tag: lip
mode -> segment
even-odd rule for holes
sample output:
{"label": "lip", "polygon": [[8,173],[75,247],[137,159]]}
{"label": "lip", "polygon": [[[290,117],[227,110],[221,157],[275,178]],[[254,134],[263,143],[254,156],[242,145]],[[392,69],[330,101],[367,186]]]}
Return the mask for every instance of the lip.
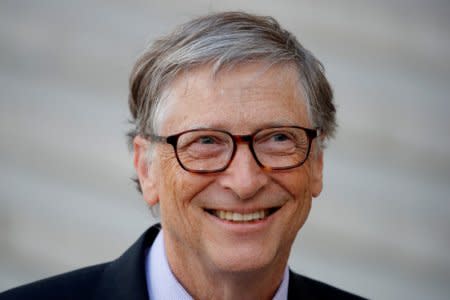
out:
{"label": "lip", "polygon": [[[208,219],[209,219],[221,228],[229,232],[237,234],[248,234],[253,232],[262,231],[266,229],[273,222],[276,217],[277,213],[283,206],[278,206],[280,207],[275,207],[256,209],[204,209],[204,211]],[[221,211],[219,210],[234,212],[242,214],[247,214],[256,212],[261,211],[268,211],[269,215],[261,219],[249,221],[231,221],[222,219],[215,215],[212,211]]]}

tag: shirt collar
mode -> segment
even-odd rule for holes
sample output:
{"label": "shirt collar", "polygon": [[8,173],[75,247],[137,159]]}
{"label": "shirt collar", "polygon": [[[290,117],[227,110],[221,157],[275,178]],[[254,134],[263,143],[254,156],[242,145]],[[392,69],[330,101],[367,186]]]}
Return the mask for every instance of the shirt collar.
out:
{"label": "shirt collar", "polygon": [[164,248],[163,235],[161,230],[155,240],[147,254],[145,262],[146,279],[149,299],[154,300],[173,300],[177,299],[184,300],[189,300],[193,299],[178,281],[170,270]]}
{"label": "shirt collar", "polygon": [[[155,240],[151,247],[147,252],[145,263],[145,270],[148,293],[151,300],[164,300],[171,299],[176,300],[191,300],[193,299],[178,281],[173,274],[168,263],[164,247],[163,234],[161,230]],[[281,284],[272,300],[286,300],[288,295],[289,271],[287,266],[286,266]]]}

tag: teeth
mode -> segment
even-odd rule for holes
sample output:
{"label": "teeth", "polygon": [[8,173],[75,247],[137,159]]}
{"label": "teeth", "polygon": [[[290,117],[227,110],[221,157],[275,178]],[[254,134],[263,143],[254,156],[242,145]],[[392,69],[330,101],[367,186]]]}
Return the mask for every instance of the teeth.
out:
{"label": "teeth", "polygon": [[268,213],[264,210],[246,214],[243,214],[235,212],[219,210],[217,210],[213,212],[218,218],[229,221],[240,222],[248,222],[262,219],[266,217]]}

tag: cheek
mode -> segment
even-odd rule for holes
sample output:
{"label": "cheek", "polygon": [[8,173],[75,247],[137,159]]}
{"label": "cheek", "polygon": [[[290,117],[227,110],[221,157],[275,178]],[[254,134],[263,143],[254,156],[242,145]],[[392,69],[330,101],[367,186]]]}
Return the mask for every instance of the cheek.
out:
{"label": "cheek", "polygon": [[211,180],[206,176],[191,173],[182,169],[175,157],[171,153],[167,154],[162,154],[160,162],[161,177],[164,178],[159,187],[161,207],[162,206],[185,213],[188,213],[189,206],[197,194],[204,190]]}
{"label": "cheek", "polygon": [[189,216],[190,216],[189,204],[192,197],[188,188],[189,184],[183,179],[187,176],[182,172],[186,172],[178,165],[176,158],[162,158],[160,168],[160,175],[162,179],[158,188],[160,199],[160,212],[161,222],[163,226],[167,231],[171,238],[176,240],[181,241],[187,230],[192,227]]}
{"label": "cheek", "polygon": [[186,184],[184,180],[179,180],[184,177],[184,170],[180,168],[176,159],[177,158],[170,158],[162,157],[160,167],[162,180],[159,188],[160,194],[160,199],[161,205],[165,207],[170,206],[178,206],[183,203],[179,203],[178,199],[182,199],[181,191],[185,188]]}
{"label": "cheek", "polygon": [[309,163],[305,163],[304,165],[297,169],[291,170],[290,171],[277,173],[274,177],[278,184],[284,188],[294,199],[299,200],[307,198],[311,198],[311,172]]}
{"label": "cheek", "polygon": [[298,169],[292,170],[289,172],[276,174],[276,181],[282,188],[290,194],[290,200],[285,204],[288,206],[285,226],[289,232],[289,236],[295,237],[298,231],[303,225],[308,217],[311,206],[312,199],[312,195],[310,187],[311,179],[309,166],[305,164]]}
{"label": "cheek", "polygon": [[197,196],[199,194],[207,188],[211,181],[207,176],[202,176],[190,173],[180,167],[175,157],[166,156],[168,157],[161,157],[160,174],[162,180],[158,188],[160,197],[160,202],[161,222],[172,241],[177,241],[178,245],[185,245],[189,242],[191,245],[200,243],[199,238],[201,236],[199,224],[203,211],[198,205]]}

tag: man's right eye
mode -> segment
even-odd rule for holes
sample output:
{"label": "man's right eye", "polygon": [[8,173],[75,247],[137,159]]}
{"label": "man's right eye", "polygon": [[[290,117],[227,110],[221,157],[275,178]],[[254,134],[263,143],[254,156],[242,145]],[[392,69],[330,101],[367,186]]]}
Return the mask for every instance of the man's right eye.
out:
{"label": "man's right eye", "polygon": [[215,138],[210,136],[202,136],[198,138],[197,137],[196,143],[205,144],[213,144],[217,142]]}

